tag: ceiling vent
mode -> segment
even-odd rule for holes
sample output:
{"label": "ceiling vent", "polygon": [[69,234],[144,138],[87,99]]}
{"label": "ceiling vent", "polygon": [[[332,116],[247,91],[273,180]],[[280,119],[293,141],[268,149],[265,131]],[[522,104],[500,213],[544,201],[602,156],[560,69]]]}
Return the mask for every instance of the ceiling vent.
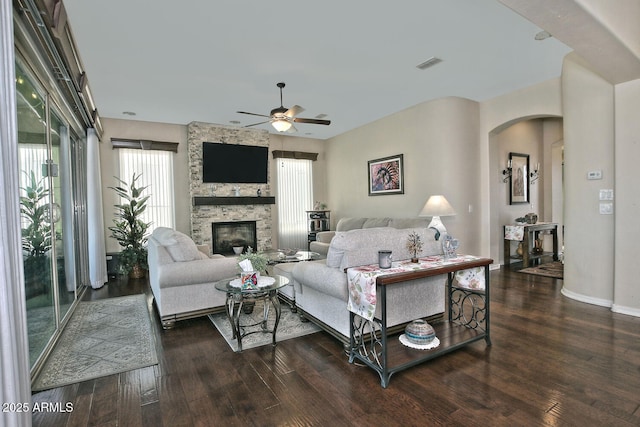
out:
{"label": "ceiling vent", "polygon": [[435,57],[431,57],[422,63],[416,66],[416,68],[423,70],[424,70],[433,66],[443,61],[439,58]]}

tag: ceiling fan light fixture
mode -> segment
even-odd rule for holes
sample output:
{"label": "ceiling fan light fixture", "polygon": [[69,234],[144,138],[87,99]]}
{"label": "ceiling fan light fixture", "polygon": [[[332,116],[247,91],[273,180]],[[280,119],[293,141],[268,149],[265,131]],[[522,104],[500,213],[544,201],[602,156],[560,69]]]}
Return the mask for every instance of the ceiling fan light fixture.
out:
{"label": "ceiling fan light fixture", "polygon": [[272,122],[272,126],[279,132],[285,132],[291,128],[292,124],[288,121],[284,119],[277,119],[273,121]]}

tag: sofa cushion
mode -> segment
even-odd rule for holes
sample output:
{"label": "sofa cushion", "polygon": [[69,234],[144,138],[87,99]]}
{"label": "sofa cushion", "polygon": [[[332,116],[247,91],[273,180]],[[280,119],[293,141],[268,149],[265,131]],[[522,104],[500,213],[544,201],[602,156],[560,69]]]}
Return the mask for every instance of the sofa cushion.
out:
{"label": "sofa cushion", "polygon": [[409,234],[416,233],[420,236],[423,244],[423,250],[417,256],[428,256],[442,253],[441,246],[435,239],[435,234],[434,230],[423,228],[397,229],[389,227],[360,229],[343,232],[337,232],[330,245],[327,257],[327,266],[343,270],[350,267],[378,263],[378,250],[391,250],[393,260],[402,260],[411,258],[412,254],[407,250],[406,245]]}
{"label": "sofa cushion", "polygon": [[[337,268],[342,267],[345,254],[360,248],[365,248],[365,250],[370,251],[379,246],[378,243],[384,241],[385,230],[389,228],[369,228],[367,229],[356,229],[345,231],[337,232],[331,242],[328,251],[326,265],[330,267]],[[376,255],[378,249],[375,249]]]}
{"label": "sofa cushion", "polygon": [[364,223],[363,222],[362,228],[373,228],[388,227],[391,219],[389,218],[367,218]]}
{"label": "sofa cushion", "polygon": [[430,222],[431,222],[431,218],[420,217],[418,218],[394,218],[389,221],[389,227],[400,229],[411,228],[427,228]]}
{"label": "sofa cushion", "polygon": [[175,262],[184,262],[209,258],[199,250],[197,246],[189,236],[176,230],[164,227],[158,227],[153,231],[152,236],[157,240],[160,245],[164,246]]}
{"label": "sofa cushion", "polygon": [[341,218],[336,226],[336,231],[346,231],[356,229],[360,229],[366,220],[367,218],[358,217],[356,218]]}
{"label": "sofa cushion", "polygon": [[152,233],[152,237],[156,239],[161,246],[166,246],[178,243],[174,237],[174,230],[170,228],[164,227],[156,227]]}

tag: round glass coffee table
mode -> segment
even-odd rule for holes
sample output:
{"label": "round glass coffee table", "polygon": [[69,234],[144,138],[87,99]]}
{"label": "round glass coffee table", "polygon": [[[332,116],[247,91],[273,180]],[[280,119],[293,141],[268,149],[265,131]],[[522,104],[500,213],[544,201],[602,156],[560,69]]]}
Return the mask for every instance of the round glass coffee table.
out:
{"label": "round glass coffee table", "polygon": [[[316,252],[300,250],[290,255],[286,255],[283,250],[273,250],[265,252],[268,259],[268,265],[272,267],[279,264],[286,264],[317,260],[322,258],[320,254]],[[290,288],[281,293],[289,304],[293,313],[297,313],[296,298],[296,292],[292,282],[290,282]],[[290,271],[290,268],[285,268],[284,270]]]}
{"label": "round glass coffee table", "polygon": [[[278,294],[279,289],[289,284],[289,280],[285,277],[278,275],[260,278],[269,283],[261,287],[259,280],[257,289],[242,289],[239,278],[237,277],[224,279],[215,283],[215,289],[226,293],[226,313],[233,332],[233,338],[237,339],[238,351],[242,351],[242,338],[250,334],[257,333],[272,333],[272,345],[276,346],[276,333],[280,318],[281,310]],[[262,320],[256,323],[244,324],[240,324],[240,315],[242,311],[243,305],[256,302],[263,301],[263,315]],[[268,329],[268,317],[271,306],[275,312],[275,321],[272,329]],[[253,331],[247,328],[260,326]],[[273,279],[273,281],[263,279]]]}

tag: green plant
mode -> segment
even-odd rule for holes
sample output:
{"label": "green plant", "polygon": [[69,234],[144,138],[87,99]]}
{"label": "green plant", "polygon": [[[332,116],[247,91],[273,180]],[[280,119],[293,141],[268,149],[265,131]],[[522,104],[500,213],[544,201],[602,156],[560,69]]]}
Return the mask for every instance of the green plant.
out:
{"label": "green plant", "polygon": [[29,182],[27,186],[20,188],[24,191],[25,195],[20,197],[20,209],[23,220],[27,225],[21,230],[22,236],[22,248],[28,256],[36,257],[45,255],[52,248],[52,228],[48,216],[48,202],[49,191],[45,185],[45,177],[36,182],[35,174],[32,170],[29,175]]}
{"label": "green plant", "polygon": [[109,188],[115,191],[118,196],[125,201],[123,203],[114,205],[116,210],[114,221],[114,226],[108,227],[111,232],[111,237],[115,238],[123,249],[119,256],[119,267],[123,273],[128,273],[137,265],[143,268],[147,269],[147,249],[146,245],[148,237],[146,233],[151,223],[146,223],[139,218],[146,209],[149,195],[143,196],[142,194],[147,187],[137,187],[136,182],[141,176],[134,173],[131,182],[128,183],[116,177],[121,185]]}
{"label": "green plant", "polygon": [[46,186],[46,178],[36,179],[34,172],[30,171],[27,175],[27,185],[21,188],[24,195],[20,197],[20,210],[23,227],[21,231],[22,248],[24,252],[24,272],[26,296],[30,299],[39,295],[46,294],[47,287],[50,283],[51,261],[48,255],[53,245],[53,235],[49,207],[49,190]]}
{"label": "green plant", "polygon": [[238,256],[239,261],[248,260],[250,261],[255,271],[259,271],[264,273],[268,264],[268,257],[261,252],[254,252],[252,248],[249,246],[246,252]]}

